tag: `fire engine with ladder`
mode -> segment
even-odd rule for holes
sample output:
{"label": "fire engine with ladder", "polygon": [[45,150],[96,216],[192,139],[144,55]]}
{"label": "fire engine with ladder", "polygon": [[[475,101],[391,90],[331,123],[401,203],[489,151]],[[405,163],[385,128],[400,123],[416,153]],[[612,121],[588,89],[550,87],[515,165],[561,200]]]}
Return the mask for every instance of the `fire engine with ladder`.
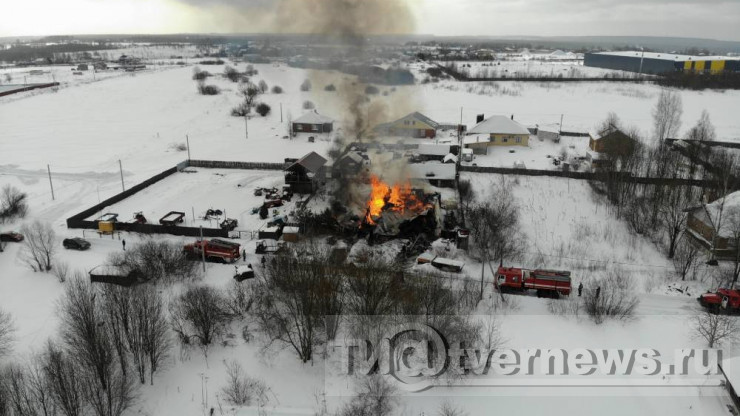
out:
{"label": "fire engine with ladder", "polygon": [[571,275],[570,271],[562,271],[542,269],[529,269],[499,266],[495,280],[494,285],[501,293],[518,292],[525,292],[531,290],[537,290],[537,297],[552,297],[556,298],[560,295],[569,295],[571,291]]}

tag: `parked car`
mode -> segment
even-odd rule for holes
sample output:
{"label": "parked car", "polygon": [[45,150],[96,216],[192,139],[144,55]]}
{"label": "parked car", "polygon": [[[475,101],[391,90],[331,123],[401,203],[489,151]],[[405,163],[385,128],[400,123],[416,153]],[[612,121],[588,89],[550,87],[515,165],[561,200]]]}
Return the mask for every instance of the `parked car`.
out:
{"label": "parked car", "polygon": [[80,251],[89,249],[91,245],[88,241],[82,238],[77,237],[73,238],[68,238],[63,240],[63,246],[67,249],[71,249],[80,250]]}
{"label": "parked car", "polygon": [[10,231],[11,232],[6,232],[0,233],[0,241],[7,242],[20,242],[24,240],[24,236],[21,234],[16,232]]}

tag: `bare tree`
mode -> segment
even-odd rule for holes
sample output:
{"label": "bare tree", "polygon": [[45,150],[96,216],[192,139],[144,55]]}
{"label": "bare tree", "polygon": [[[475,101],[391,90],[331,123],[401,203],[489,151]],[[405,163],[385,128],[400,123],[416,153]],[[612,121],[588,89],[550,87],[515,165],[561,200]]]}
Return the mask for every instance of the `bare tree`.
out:
{"label": "bare tree", "polygon": [[258,86],[262,94],[265,94],[268,90],[269,89],[268,85],[265,80],[260,80],[258,84]]}
{"label": "bare tree", "polygon": [[699,261],[701,250],[698,245],[693,243],[686,237],[683,237],[677,244],[677,246],[673,260],[674,267],[679,275],[680,275],[682,280],[686,280],[686,278],[690,273],[695,274],[696,267]]}
{"label": "bare tree", "polygon": [[227,325],[231,319],[226,300],[223,294],[210,286],[197,285],[188,287],[185,291],[170,304],[171,325],[183,345],[191,345],[195,342],[202,350],[206,357],[210,346],[224,335]]}
{"label": "bare tree", "polygon": [[666,233],[669,239],[669,243],[668,258],[672,259],[675,255],[676,245],[679,238],[685,227],[688,214],[686,210],[689,203],[686,193],[676,186],[667,191],[667,197],[663,199],[660,204],[659,213],[660,218]]}
{"label": "bare tree", "polygon": [[241,83],[239,87],[239,93],[244,99],[244,103],[247,109],[247,113],[251,112],[251,108],[253,108],[256,102],[257,97],[262,94],[261,90],[258,86],[251,82],[247,82],[245,83]]}
{"label": "bare tree", "polygon": [[90,282],[83,277],[79,276],[68,281],[65,286],[65,293],[60,303],[61,335],[70,357],[79,369],[79,377],[86,403],[97,416],[119,416],[132,405],[135,397],[135,387],[127,373],[121,366],[114,342],[114,337],[112,325],[104,311],[101,300]]}
{"label": "bare tree", "polygon": [[61,414],[65,416],[79,416],[83,414],[83,410],[85,406],[81,380],[78,368],[65,352],[52,341],[48,341],[44,352],[41,358],[43,361],[43,368],[48,381],[49,391]]}
{"label": "bare tree", "polygon": [[680,93],[666,89],[663,89],[660,94],[652,113],[653,119],[654,136],[657,141],[661,142],[668,138],[672,138],[676,136],[681,126],[681,118],[683,114],[682,103]]}
{"label": "bare tree", "polygon": [[22,256],[27,265],[34,271],[48,271],[52,269],[52,261],[57,248],[57,241],[56,234],[51,225],[37,220],[29,225],[27,224],[21,227],[21,232],[24,236]]}
{"label": "bare tree", "polygon": [[255,405],[262,409],[269,403],[268,388],[264,381],[248,376],[239,362],[235,360],[224,363],[226,367],[227,379],[227,383],[221,390],[221,394],[225,398],[226,402],[233,406],[251,406]]}
{"label": "bare tree", "polygon": [[471,233],[472,244],[471,251],[482,263],[480,283],[480,300],[483,297],[485,266],[490,266],[490,262],[496,260],[502,261],[513,258],[521,253],[523,243],[519,236],[518,227],[518,209],[508,187],[500,186],[493,200],[480,203],[475,205],[468,210],[466,217]]}
{"label": "bare tree", "polygon": [[5,185],[0,193],[0,223],[5,222],[15,217],[25,217],[28,209],[27,202],[27,195],[11,185]]}
{"label": "bare tree", "polygon": [[268,266],[265,272],[265,282],[257,289],[257,308],[255,314],[261,328],[268,336],[268,346],[274,343],[291,347],[295,350],[300,360],[305,363],[312,359],[315,345],[320,342],[321,324],[319,319],[320,309],[319,288],[322,283],[323,276],[316,272],[317,268],[310,265],[301,260],[286,255],[277,257]]}
{"label": "bare tree", "polygon": [[713,348],[721,345],[726,342],[731,342],[737,339],[739,328],[737,318],[720,312],[716,313],[708,310],[695,316],[693,323],[694,336],[705,340],[709,348]]}
{"label": "bare tree", "polygon": [[740,274],[740,206],[732,206],[727,209],[725,224],[724,227],[731,238],[730,246],[734,251],[732,277],[732,287],[734,288]]}
{"label": "bare tree", "polygon": [[11,352],[14,343],[15,337],[15,329],[12,317],[9,313],[4,311],[0,308],[0,358],[7,355]]}

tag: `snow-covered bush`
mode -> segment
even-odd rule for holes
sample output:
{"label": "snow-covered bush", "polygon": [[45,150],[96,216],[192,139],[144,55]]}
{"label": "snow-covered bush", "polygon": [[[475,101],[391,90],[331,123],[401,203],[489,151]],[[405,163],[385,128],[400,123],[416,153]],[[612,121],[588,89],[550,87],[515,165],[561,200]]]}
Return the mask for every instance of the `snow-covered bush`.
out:
{"label": "snow-covered bush", "polygon": [[264,103],[259,103],[256,107],[256,112],[263,117],[267,116],[270,112],[271,108],[268,104]]}
{"label": "snow-covered bush", "polygon": [[334,84],[329,84],[325,86],[324,90],[328,92],[332,92],[336,91],[336,88]]}
{"label": "snow-covered bush", "polygon": [[135,272],[144,280],[167,284],[193,280],[199,276],[197,263],[188,260],[180,245],[163,240],[156,240],[150,239],[135,245],[122,252],[114,252],[109,255],[107,263],[125,273]]}
{"label": "snow-covered bush", "polygon": [[271,92],[274,94],[282,94],[283,92],[283,88],[280,86],[276,85],[272,87]]}
{"label": "snow-covered bush", "polygon": [[592,283],[590,288],[584,291],[584,307],[587,314],[598,324],[603,323],[606,319],[627,320],[632,318],[639,302],[636,292],[634,281],[630,275],[626,274],[623,270],[614,269],[608,271],[604,277],[597,279]]}
{"label": "snow-covered bush", "polygon": [[203,82],[202,81],[198,83],[198,92],[202,95],[217,95],[221,92],[220,91],[219,87],[215,85],[207,85]]}
{"label": "snow-covered bush", "polygon": [[309,100],[305,100],[307,101],[304,101],[302,107],[306,110],[310,110],[315,108],[315,106],[313,102]]}
{"label": "snow-covered bush", "polygon": [[380,375],[364,377],[357,388],[356,395],[336,414],[339,416],[389,416],[394,414],[400,400],[396,394],[396,389]]}
{"label": "snow-covered bush", "polygon": [[260,90],[263,94],[267,92],[269,88],[268,89],[268,85],[265,80],[260,80],[258,84],[258,86]]}
{"label": "snow-covered bush", "polygon": [[310,80],[306,79],[301,85],[300,88],[301,91],[306,92],[310,91],[312,88],[312,84]]}
{"label": "snow-covered bush", "polygon": [[268,392],[269,389],[263,380],[248,376],[242,366],[238,361],[233,360],[225,363],[227,376],[227,384],[221,390],[221,394],[227,403],[233,406],[257,406],[261,408],[267,405],[269,401]]}

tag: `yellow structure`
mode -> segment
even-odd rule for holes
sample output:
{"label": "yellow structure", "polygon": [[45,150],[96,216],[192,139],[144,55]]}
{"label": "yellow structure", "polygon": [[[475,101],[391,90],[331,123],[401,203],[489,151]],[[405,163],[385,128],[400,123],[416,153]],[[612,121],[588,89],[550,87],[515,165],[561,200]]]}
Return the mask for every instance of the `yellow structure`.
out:
{"label": "yellow structure", "polygon": [[528,129],[507,116],[493,116],[480,122],[468,132],[464,142],[465,147],[472,149],[475,154],[482,154],[486,153],[486,148],[494,146],[528,146],[530,133]]}
{"label": "yellow structure", "polygon": [[114,222],[110,221],[101,221],[98,223],[98,227],[99,225],[98,231],[103,234],[112,234],[114,231]]}

